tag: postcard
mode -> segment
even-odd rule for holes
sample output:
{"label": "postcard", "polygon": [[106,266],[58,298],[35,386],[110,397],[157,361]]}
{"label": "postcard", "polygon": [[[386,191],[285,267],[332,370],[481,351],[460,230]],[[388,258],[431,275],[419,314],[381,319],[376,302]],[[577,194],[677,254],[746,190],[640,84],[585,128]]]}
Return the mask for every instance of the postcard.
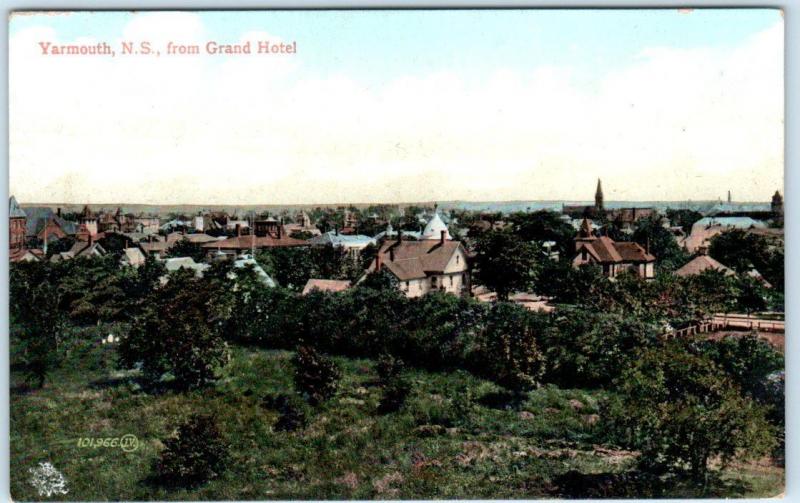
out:
{"label": "postcard", "polygon": [[784,492],[784,21],[780,8],[712,9],[488,9],[181,11],[17,11],[9,17],[10,482],[12,498],[23,501],[670,498],[763,498]]}

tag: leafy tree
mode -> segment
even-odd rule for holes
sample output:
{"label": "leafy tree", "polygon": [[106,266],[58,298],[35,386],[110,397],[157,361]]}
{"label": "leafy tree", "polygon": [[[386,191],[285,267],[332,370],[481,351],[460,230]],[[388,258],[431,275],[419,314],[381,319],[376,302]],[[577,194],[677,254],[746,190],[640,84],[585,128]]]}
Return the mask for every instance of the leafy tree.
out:
{"label": "leafy tree", "polygon": [[154,291],[145,301],[142,314],[133,321],[129,334],[121,340],[119,348],[120,362],[129,368],[137,366],[141,369],[146,380],[151,384],[156,384],[167,371],[174,376],[174,386],[180,389],[188,389],[202,386],[214,380],[220,367],[227,363],[228,349],[220,334],[220,324],[212,318],[209,307],[214,301],[213,291],[209,287],[208,283],[194,277],[191,271],[179,271],[172,274],[166,286]]}
{"label": "leafy tree", "polygon": [[540,338],[541,344],[544,349],[547,365],[543,380],[565,387],[581,387],[592,388],[609,386],[614,378],[636,358],[636,353],[639,349],[651,346],[656,343],[659,330],[656,324],[644,320],[640,317],[614,312],[605,312],[584,308],[563,308],[556,311],[552,322],[545,327]]}
{"label": "leafy tree", "polygon": [[763,237],[737,229],[733,229],[714,236],[711,240],[709,251],[709,255],[721,263],[740,273],[744,273],[763,265],[769,260],[769,253],[768,244]]}
{"label": "leafy tree", "polygon": [[118,257],[122,254],[125,248],[130,244],[130,240],[124,236],[116,233],[109,233],[97,242],[102,246],[105,251]]}
{"label": "leafy tree", "polygon": [[295,239],[304,240],[308,240],[314,237],[314,236],[315,235],[308,231],[293,231],[290,233],[290,237]]}
{"label": "leafy tree", "polygon": [[745,275],[739,278],[739,282],[740,288],[738,297],[736,299],[738,309],[742,310],[748,314],[760,311],[764,311],[767,307],[768,297],[766,289],[760,281],[752,277]]}
{"label": "leafy tree", "polygon": [[569,259],[574,247],[574,240],[576,232],[573,226],[562,219],[560,214],[552,211],[541,210],[530,213],[522,212],[511,213],[508,218],[509,222],[513,225],[515,233],[519,235],[524,241],[554,241],[561,257]]}
{"label": "leafy tree", "polygon": [[692,225],[703,217],[701,213],[697,211],[689,209],[680,209],[676,210],[672,209],[667,209],[667,217],[673,226],[680,226],[687,235],[691,232]]}
{"label": "leafy tree", "polygon": [[10,303],[12,319],[19,326],[12,356],[12,362],[21,364],[27,382],[37,388],[43,387],[48,373],[60,364],[61,358],[59,347],[67,327],[66,318],[58,308],[60,293],[48,276],[50,271],[46,264],[31,263],[31,264],[14,264],[11,269],[10,282]]}
{"label": "leafy tree", "polygon": [[63,252],[69,251],[77,240],[71,236],[65,236],[65,237],[54,240],[48,242],[47,253],[47,257],[48,259],[54,255]]}
{"label": "leafy tree", "polygon": [[313,347],[306,345],[300,345],[292,361],[295,368],[294,381],[296,390],[303,394],[312,405],[317,405],[332,397],[336,392],[341,374],[340,370],[332,360],[317,352]]}
{"label": "leafy tree", "polygon": [[709,459],[718,455],[724,465],[736,457],[753,457],[768,452],[774,443],[773,430],[765,420],[765,410],[750,399],[741,396],[738,389],[710,359],[689,352],[677,341],[662,347],[645,350],[632,366],[625,370],[617,383],[621,401],[610,408],[615,426],[624,430],[627,443],[641,451],[641,466],[649,470],[665,470],[669,472],[688,472],[695,480],[706,481]]}
{"label": "leafy tree", "polygon": [[173,246],[168,250],[167,255],[169,257],[191,257],[195,262],[200,262],[204,260],[206,254],[205,251],[199,243],[195,243],[184,237],[173,244]]}
{"label": "leafy tree", "polygon": [[164,448],[155,462],[155,470],[158,481],[165,485],[183,487],[193,487],[204,483],[219,476],[224,471],[229,455],[229,447],[214,421],[210,416],[196,414],[189,417],[184,423],[179,426],[175,435],[163,441]]}
{"label": "leafy tree", "polygon": [[647,218],[639,221],[632,237],[634,241],[649,250],[656,258],[656,263],[660,269],[670,272],[678,268],[688,261],[688,254],[680,248],[673,234],[667,229],[660,224],[657,218]]}
{"label": "leafy tree", "polygon": [[540,268],[540,250],[536,244],[524,241],[508,229],[487,231],[479,237],[476,244],[475,277],[476,281],[497,293],[498,300],[507,300],[510,294],[516,291],[525,291],[533,288],[538,277]]}
{"label": "leafy tree", "polygon": [[295,291],[301,290],[310,278],[314,277],[316,266],[313,253],[308,247],[276,247],[268,249],[257,251],[256,259],[262,267],[278,284]]}
{"label": "leafy tree", "polygon": [[503,302],[494,304],[489,312],[484,330],[480,339],[480,361],[487,376],[513,391],[522,391],[536,386],[544,371],[544,357],[537,342],[537,336],[542,327],[540,316],[534,314],[519,306]]}
{"label": "leafy tree", "polygon": [[707,339],[696,342],[696,348],[698,352],[711,360],[731,376],[739,387],[750,396],[757,395],[768,375],[784,369],[784,356],[765,341],[753,334],[748,335],[735,337],[731,336],[724,337],[720,340],[711,340]]}

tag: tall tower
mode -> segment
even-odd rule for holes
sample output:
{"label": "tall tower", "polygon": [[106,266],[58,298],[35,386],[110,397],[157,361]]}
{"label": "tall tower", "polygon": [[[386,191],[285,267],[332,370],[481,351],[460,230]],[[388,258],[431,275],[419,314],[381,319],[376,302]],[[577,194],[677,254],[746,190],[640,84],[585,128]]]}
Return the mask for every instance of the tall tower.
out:
{"label": "tall tower", "polygon": [[727,203],[730,204],[731,204],[732,201],[731,196],[731,192],[732,191],[728,190],[727,195]]}
{"label": "tall tower", "polygon": [[771,206],[772,213],[777,216],[779,215],[783,216],[783,199],[779,191],[777,189],[775,193],[772,197]]}
{"label": "tall tower", "polygon": [[604,207],[604,199],[600,180],[598,177],[597,187],[595,195],[595,210],[599,211],[603,211]]}

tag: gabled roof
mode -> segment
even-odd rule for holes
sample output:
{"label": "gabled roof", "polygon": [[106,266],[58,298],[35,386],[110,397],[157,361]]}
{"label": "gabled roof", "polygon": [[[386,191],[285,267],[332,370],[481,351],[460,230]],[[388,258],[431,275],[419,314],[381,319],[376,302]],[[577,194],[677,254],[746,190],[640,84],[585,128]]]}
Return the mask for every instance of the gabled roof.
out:
{"label": "gabled roof", "polygon": [[306,295],[315,290],[326,292],[340,292],[350,288],[351,282],[347,280],[312,279],[309,279],[303,289],[302,295]]}
{"label": "gabled roof", "polygon": [[338,234],[333,231],[329,231],[318,236],[316,236],[308,240],[309,244],[318,246],[323,245],[330,245],[338,247],[366,246],[370,244],[376,244],[375,239],[364,235],[350,235]]}
{"label": "gabled roof", "polygon": [[617,242],[606,236],[601,236],[591,240],[580,240],[576,242],[576,253],[580,253],[584,249],[600,263],[650,262],[655,261],[655,257],[649,253],[637,243],[633,242]]}
{"label": "gabled roof", "polygon": [[15,197],[12,195],[9,201],[9,218],[27,218],[26,212],[22,210],[17,201]]}
{"label": "gabled roof", "polygon": [[107,253],[102,246],[95,241],[90,244],[86,241],[76,241],[68,252],[74,257],[97,255],[104,255]]}
{"label": "gabled roof", "polygon": [[247,235],[228,238],[220,241],[210,242],[202,245],[203,248],[219,249],[224,250],[246,250],[253,247],[258,248],[285,247],[308,246],[308,242],[283,235],[280,239],[274,238],[270,236],[256,237],[253,235]]}
{"label": "gabled roof", "polygon": [[142,252],[139,248],[125,248],[123,260],[130,264],[136,264],[144,262],[145,258]]}
{"label": "gabled roof", "polygon": [[711,257],[706,255],[701,255],[696,257],[674,272],[676,276],[685,277],[699,274],[706,270],[711,269],[717,270],[729,276],[736,274],[733,270],[725,266]]}
{"label": "gabled roof", "polygon": [[249,255],[246,255],[234,261],[234,267],[242,269],[252,267],[254,271],[262,283],[266,286],[272,288],[276,287],[276,283],[266,271],[261,266],[258,262]]}
{"label": "gabled roof", "polygon": [[[382,267],[386,268],[402,281],[426,277],[430,274],[441,274],[455,253],[462,247],[459,241],[446,241],[422,240],[416,241],[387,242],[381,248],[378,253]],[[373,261],[368,271],[374,271],[377,263]]]}

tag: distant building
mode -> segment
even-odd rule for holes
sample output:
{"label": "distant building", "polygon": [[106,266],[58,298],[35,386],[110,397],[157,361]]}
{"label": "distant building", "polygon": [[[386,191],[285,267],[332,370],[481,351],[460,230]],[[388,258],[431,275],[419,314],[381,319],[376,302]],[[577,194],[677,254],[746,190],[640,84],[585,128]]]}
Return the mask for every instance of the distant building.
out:
{"label": "distant building", "polygon": [[93,237],[97,236],[99,232],[98,221],[97,216],[89,209],[88,205],[85,205],[79,217],[79,223],[83,228],[83,235],[87,235]]}
{"label": "distant building", "polygon": [[19,251],[25,248],[27,215],[21,208],[13,195],[9,199],[9,248],[11,251],[15,250]]}
{"label": "distant building", "polygon": [[123,254],[120,260],[121,265],[125,266],[138,267],[145,263],[145,256],[139,248],[131,247],[123,249]]}
{"label": "distant building", "polygon": [[771,204],[771,211],[773,215],[782,217],[784,212],[783,207],[783,199],[779,191],[777,189],[772,197]]}
{"label": "distant building", "polygon": [[718,271],[728,276],[736,275],[734,271],[707,255],[701,255],[694,258],[682,267],[675,271],[675,276],[686,277],[700,274],[703,272],[710,269]]}
{"label": "distant building", "polygon": [[605,205],[601,181],[602,180],[598,179],[594,205],[566,205],[562,206],[562,213],[573,219],[580,219],[587,218],[592,220],[603,219],[625,229],[630,229],[640,220],[658,216],[657,210],[652,207],[627,207],[607,209]]}
{"label": "distant building", "polygon": [[352,256],[356,258],[363,249],[370,245],[376,245],[376,240],[368,236],[360,235],[347,235],[339,234],[338,231],[330,231],[312,238],[307,241],[310,245],[318,247],[323,246],[331,246],[344,250]]}
{"label": "distant building", "polygon": [[632,271],[640,277],[646,279],[654,279],[655,257],[636,242],[617,242],[606,236],[597,237],[593,233],[589,222],[586,218],[575,240],[575,255],[572,262],[574,267],[588,264],[600,266],[604,275],[612,279],[624,271]]}
{"label": "distant building", "polygon": [[690,234],[677,243],[690,253],[701,252],[707,249],[713,237],[725,231],[734,229],[745,230],[767,229],[767,225],[763,222],[749,217],[704,217],[693,224]]}

